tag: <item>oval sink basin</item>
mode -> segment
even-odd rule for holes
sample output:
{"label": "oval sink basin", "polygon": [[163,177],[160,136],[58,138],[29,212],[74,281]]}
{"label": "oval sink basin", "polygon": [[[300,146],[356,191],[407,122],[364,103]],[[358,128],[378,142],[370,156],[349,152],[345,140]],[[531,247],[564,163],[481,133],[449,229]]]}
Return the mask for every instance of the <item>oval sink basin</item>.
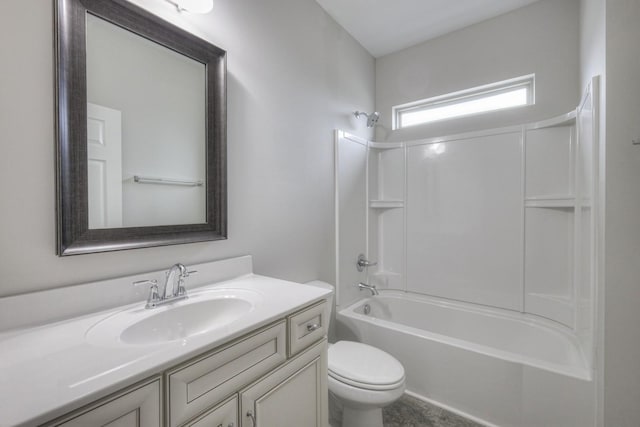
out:
{"label": "oval sink basin", "polygon": [[151,344],[159,342],[172,341],[182,339],[205,332],[213,328],[225,325],[233,321],[251,309],[252,305],[248,301],[234,298],[221,298],[219,299],[205,300],[190,304],[178,306],[166,311],[159,312],[136,323],[124,329],[120,337],[123,342],[133,344]]}
{"label": "oval sink basin", "polygon": [[114,314],[98,322],[87,331],[86,336],[88,342],[99,345],[131,345],[135,346],[144,345],[152,345],[182,340],[226,326],[254,309],[260,297],[257,293],[248,290],[226,289],[217,289],[208,291],[194,292],[188,299],[151,309],[140,307],[124,310]]}

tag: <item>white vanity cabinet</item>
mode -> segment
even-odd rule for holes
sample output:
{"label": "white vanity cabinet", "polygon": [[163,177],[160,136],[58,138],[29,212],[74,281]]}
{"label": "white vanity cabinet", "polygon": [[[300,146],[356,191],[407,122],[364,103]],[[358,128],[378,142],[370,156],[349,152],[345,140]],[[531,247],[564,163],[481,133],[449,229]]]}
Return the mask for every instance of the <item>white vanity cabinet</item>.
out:
{"label": "white vanity cabinet", "polygon": [[327,339],[326,303],[322,301],[287,315],[283,318],[162,372],[151,379],[126,389],[49,423],[47,427],[242,427],[328,427],[327,356]]}

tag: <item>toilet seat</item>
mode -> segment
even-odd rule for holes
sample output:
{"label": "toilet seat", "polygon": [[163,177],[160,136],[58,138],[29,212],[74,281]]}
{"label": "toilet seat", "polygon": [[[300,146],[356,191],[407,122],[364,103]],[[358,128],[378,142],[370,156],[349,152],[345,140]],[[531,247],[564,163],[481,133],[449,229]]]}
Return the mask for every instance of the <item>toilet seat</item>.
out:
{"label": "toilet seat", "polygon": [[338,380],[331,376],[328,376],[328,388],[331,393],[340,399],[341,402],[349,407],[362,409],[371,408],[380,408],[388,405],[401,397],[405,390],[404,382],[400,387],[387,390],[371,390],[360,387],[355,387]]}
{"label": "toilet seat", "polygon": [[365,390],[380,391],[392,390],[403,386],[405,381],[405,374],[403,366],[392,356],[377,348],[359,342],[339,341],[329,347],[328,363],[329,376],[342,383]]}
{"label": "toilet seat", "polygon": [[348,385],[359,388],[372,391],[383,391],[392,390],[397,388],[403,385],[405,381],[404,377],[400,380],[395,383],[378,385],[376,384],[371,384],[355,381],[351,379],[343,377],[329,370],[329,376],[335,380]]}

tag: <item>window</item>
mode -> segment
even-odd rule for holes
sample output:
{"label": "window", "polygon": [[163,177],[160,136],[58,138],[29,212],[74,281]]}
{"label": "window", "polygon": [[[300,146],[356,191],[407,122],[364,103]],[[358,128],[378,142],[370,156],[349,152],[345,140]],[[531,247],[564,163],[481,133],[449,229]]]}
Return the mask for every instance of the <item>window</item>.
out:
{"label": "window", "polygon": [[530,105],[534,105],[534,91],[535,75],[526,76],[427,99],[393,107],[392,111],[394,120],[393,129],[399,129],[415,125],[500,110]]}

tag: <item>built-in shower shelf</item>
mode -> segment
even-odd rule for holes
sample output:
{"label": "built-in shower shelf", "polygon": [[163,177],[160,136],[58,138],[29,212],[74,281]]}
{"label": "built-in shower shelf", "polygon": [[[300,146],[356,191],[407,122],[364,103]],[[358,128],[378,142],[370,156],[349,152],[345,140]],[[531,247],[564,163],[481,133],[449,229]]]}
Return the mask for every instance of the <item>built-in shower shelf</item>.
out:
{"label": "built-in shower shelf", "polygon": [[525,199],[525,207],[544,208],[575,208],[575,198],[571,196],[551,196],[549,197],[530,197]]}
{"label": "built-in shower shelf", "polygon": [[573,300],[569,296],[561,295],[550,294],[536,293],[529,293],[528,296],[553,301],[557,303],[569,306],[573,306]]}
{"label": "built-in shower shelf", "polygon": [[370,279],[372,283],[384,289],[399,289],[403,288],[402,281],[402,275],[396,272],[384,270],[380,270],[370,274]]}
{"label": "built-in shower shelf", "polygon": [[390,271],[382,270],[371,274],[373,275],[371,276],[378,277],[400,277],[401,275],[401,273],[394,272]]}
{"label": "built-in shower shelf", "polygon": [[591,208],[592,206],[592,200],[589,198],[583,198],[580,202],[580,206],[584,208]]}
{"label": "built-in shower shelf", "polygon": [[369,204],[370,208],[377,209],[385,209],[404,208],[404,201],[400,200],[370,200]]}
{"label": "built-in shower shelf", "polygon": [[569,296],[560,295],[537,293],[529,293],[525,295],[525,312],[532,313],[553,320],[571,328],[575,327],[575,309],[573,300]]}

